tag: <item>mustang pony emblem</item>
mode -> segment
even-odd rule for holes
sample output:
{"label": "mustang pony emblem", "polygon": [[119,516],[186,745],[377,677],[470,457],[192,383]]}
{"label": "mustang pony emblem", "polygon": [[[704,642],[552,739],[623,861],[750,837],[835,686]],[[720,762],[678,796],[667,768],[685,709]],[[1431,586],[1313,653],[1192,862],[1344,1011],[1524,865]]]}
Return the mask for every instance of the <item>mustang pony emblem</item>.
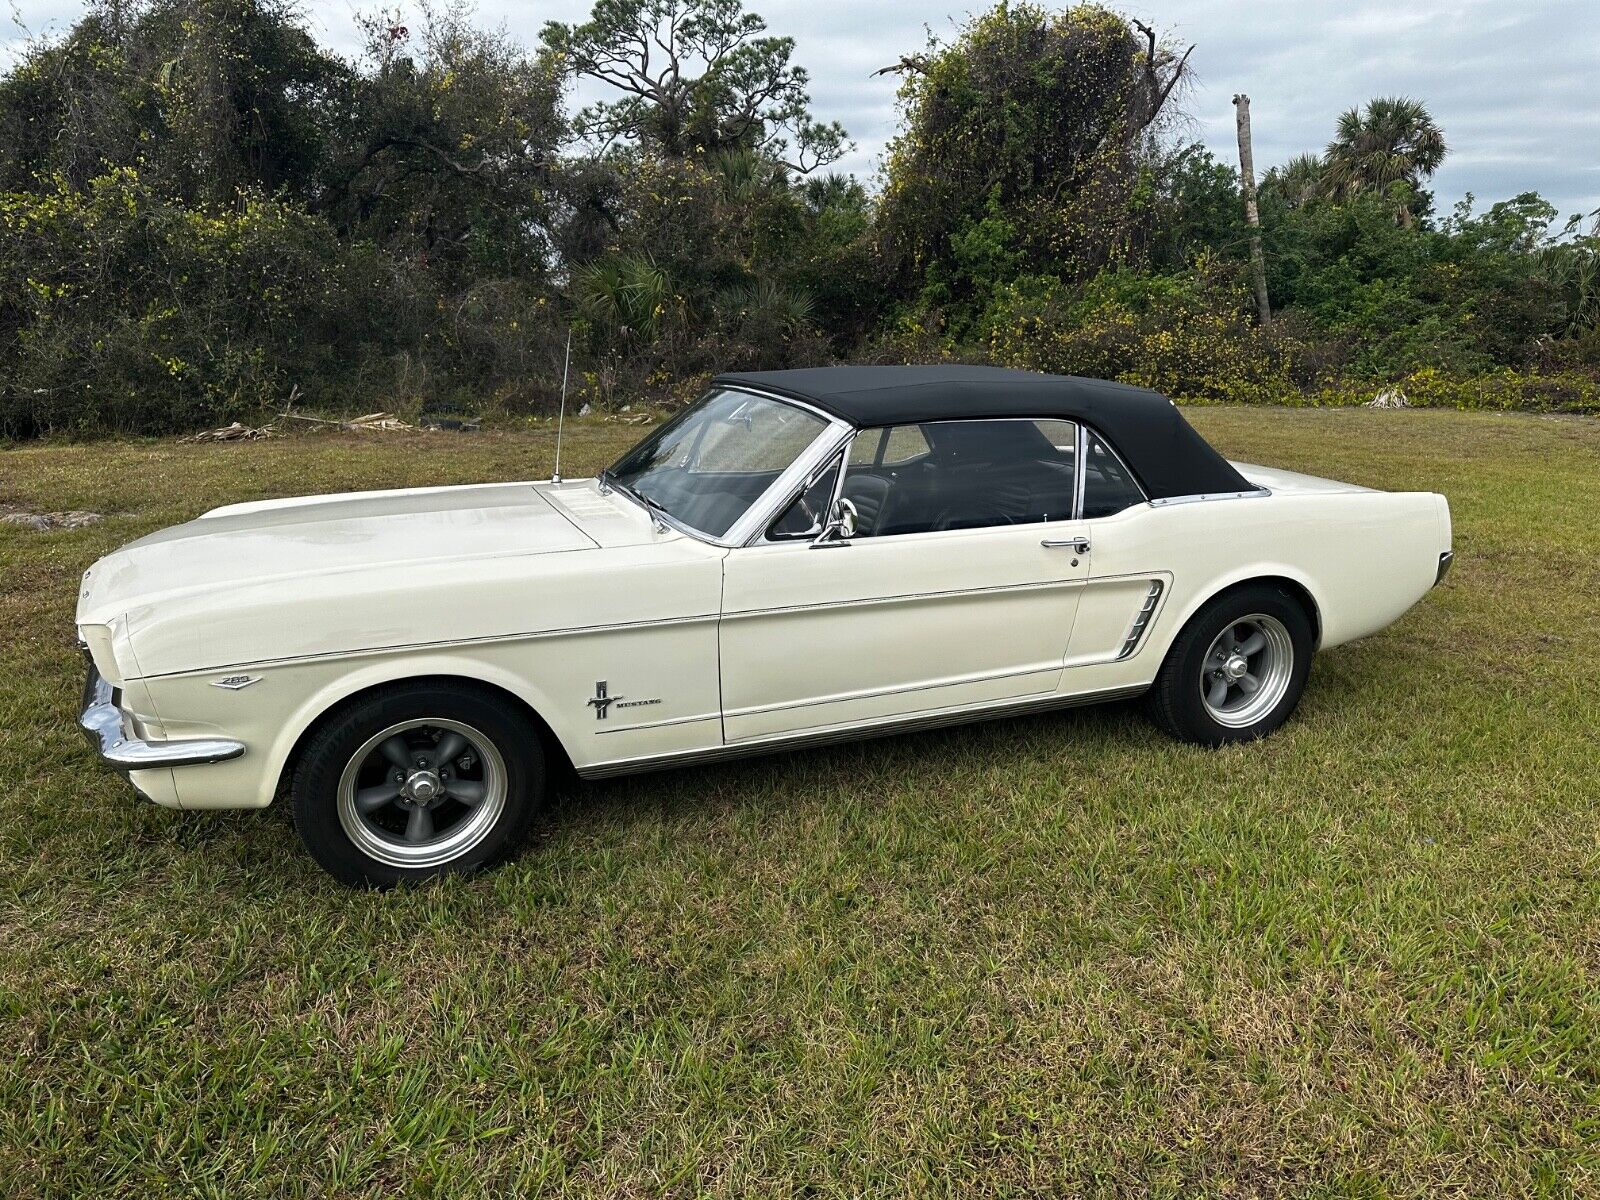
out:
{"label": "mustang pony emblem", "polygon": [[596,695],[585,702],[595,708],[597,720],[606,719],[610,705],[622,697],[615,697],[608,695],[608,681],[596,681]]}

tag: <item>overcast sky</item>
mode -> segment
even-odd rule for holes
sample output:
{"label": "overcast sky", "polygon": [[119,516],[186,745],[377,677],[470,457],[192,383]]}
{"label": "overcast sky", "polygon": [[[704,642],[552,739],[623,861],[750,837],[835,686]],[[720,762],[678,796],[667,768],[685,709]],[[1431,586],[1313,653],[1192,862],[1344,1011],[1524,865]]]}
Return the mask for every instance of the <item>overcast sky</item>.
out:
{"label": "overcast sky", "polygon": [[[1195,86],[1187,98],[1195,135],[1227,161],[1235,161],[1232,95],[1241,91],[1251,95],[1257,171],[1326,143],[1338,113],[1375,95],[1405,93],[1424,101],[1445,132],[1451,152],[1434,183],[1441,210],[1470,190],[1484,203],[1537,189],[1566,215],[1600,208],[1600,0],[1139,0],[1113,6],[1145,20],[1184,44],[1194,43]],[[871,73],[925,43],[925,28],[947,38],[976,6],[970,0],[745,0],[766,18],[772,31],[796,38],[796,61],[810,70],[815,114],[843,122],[858,146],[840,167],[866,177],[877,172],[884,143],[895,129],[895,79]],[[591,0],[478,0],[479,14],[532,46],[544,20],[582,20]],[[308,0],[303,5],[318,36],[339,51],[356,49],[354,13],[374,6],[352,0]],[[2,0],[33,34],[63,31],[83,10],[75,0]],[[21,41],[14,21],[0,32],[0,62],[10,61]]]}

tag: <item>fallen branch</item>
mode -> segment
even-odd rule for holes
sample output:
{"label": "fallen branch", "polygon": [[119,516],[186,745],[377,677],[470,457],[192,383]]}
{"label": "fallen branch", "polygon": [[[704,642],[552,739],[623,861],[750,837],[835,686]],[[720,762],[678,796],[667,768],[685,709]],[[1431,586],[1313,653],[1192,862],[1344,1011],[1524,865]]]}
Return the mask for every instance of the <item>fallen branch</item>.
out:
{"label": "fallen branch", "polygon": [[236,421],[230,425],[200,432],[179,439],[180,441],[193,443],[250,440],[259,440],[281,436],[275,428],[276,421],[260,427],[248,427]]}

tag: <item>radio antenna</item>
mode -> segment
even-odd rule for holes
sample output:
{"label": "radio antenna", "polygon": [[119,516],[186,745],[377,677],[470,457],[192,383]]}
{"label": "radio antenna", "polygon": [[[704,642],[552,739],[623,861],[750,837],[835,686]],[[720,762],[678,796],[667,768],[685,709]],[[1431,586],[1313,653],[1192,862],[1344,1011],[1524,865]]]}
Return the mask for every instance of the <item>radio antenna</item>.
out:
{"label": "radio antenna", "polygon": [[562,437],[564,425],[564,417],[568,385],[572,332],[569,326],[566,346],[555,452],[555,464],[551,479],[551,484],[561,484],[560,466]]}

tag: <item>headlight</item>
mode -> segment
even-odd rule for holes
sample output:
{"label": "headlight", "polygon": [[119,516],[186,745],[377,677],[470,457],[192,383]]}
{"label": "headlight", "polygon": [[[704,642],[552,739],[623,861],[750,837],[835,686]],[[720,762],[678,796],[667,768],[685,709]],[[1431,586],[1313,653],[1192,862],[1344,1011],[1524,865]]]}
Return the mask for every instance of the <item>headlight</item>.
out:
{"label": "headlight", "polygon": [[114,686],[121,687],[125,681],[116,661],[114,650],[114,633],[109,625],[86,625],[78,625],[79,637],[86,646],[96,669],[102,677]]}

